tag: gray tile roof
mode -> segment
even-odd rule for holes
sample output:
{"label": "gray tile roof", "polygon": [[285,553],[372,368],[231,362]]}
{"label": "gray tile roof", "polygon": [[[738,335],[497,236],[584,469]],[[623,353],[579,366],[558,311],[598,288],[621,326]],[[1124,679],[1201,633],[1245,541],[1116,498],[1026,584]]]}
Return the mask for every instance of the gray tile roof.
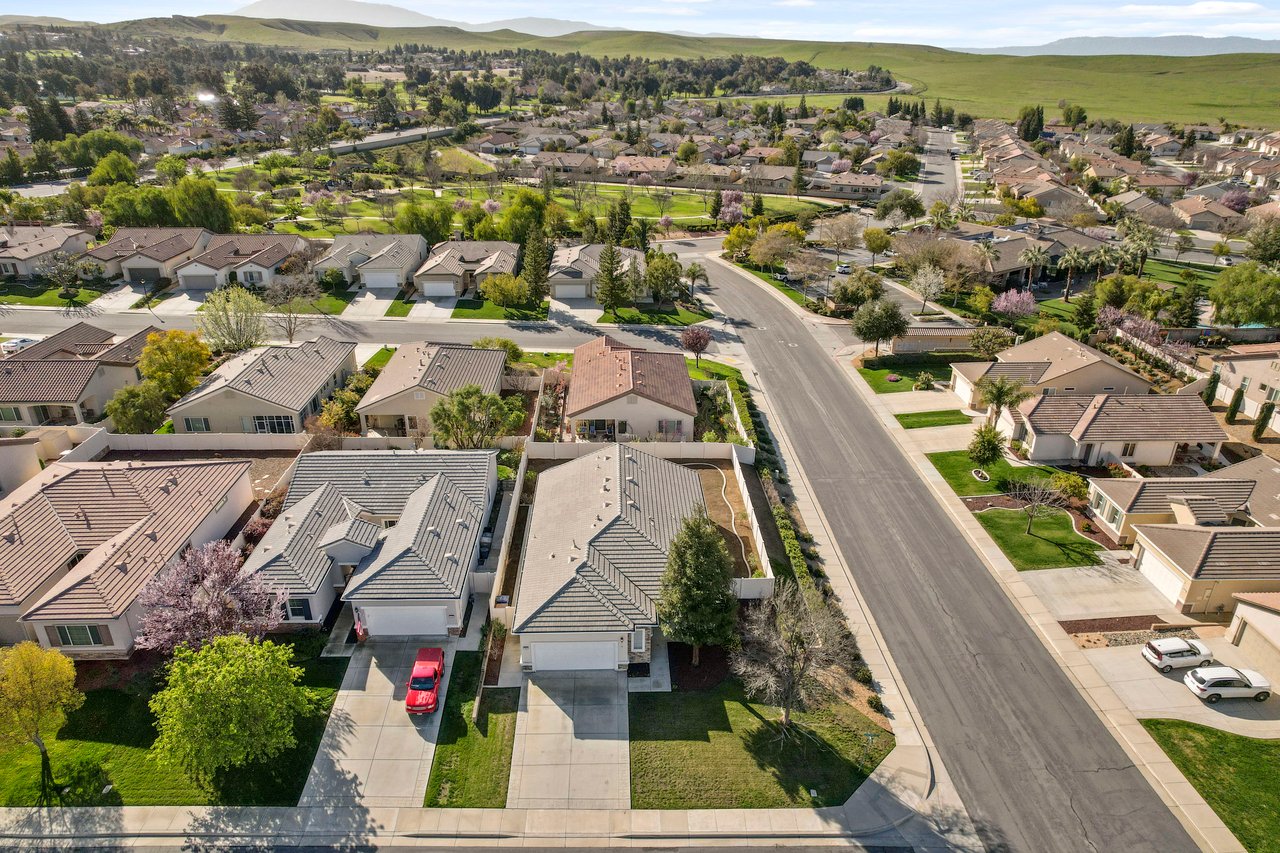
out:
{"label": "gray tile roof", "polygon": [[321,336],[314,340],[288,345],[268,346],[252,350],[219,366],[198,386],[174,404],[172,409],[180,409],[209,395],[224,390],[231,390],[293,410],[298,410],[308,402],[354,351],[356,344],[350,341],[340,341]]}
{"label": "gray tile roof", "polygon": [[199,227],[179,227],[175,228],[121,228],[116,230],[109,241],[88,251],[86,257],[104,261],[125,259],[137,253],[151,260],[166,261],[192,250],[203,240],[211,236],[211,232]]}
{"label": "gray tile roof", "polygon": [[1248,509],[1251,517],[1255,522],[1264,527],[1280,527],[1280,462],[1264,454],[1209,473],[1205,479],[1245,479],[1253,481],[1256,485],[1250,497]]}
{"label": "gray tile roof", "polygon": [[7,359],[0,362],[0,402],[11,403],[72,403],[77,401],[97,371],[99,362],[91,360],[63,359],[36,361]]}
{"label": "gray tile roof", "polygon": [[1101,394],[1093,396],[1050,395],[1031,398],[1017,407],[1032,430],[1042,434],[1069,434],[1077,441],[1147,441],[1214,442],[1227,440],[1228,436],[1218,423],[1216,418],[1196,395],[1118,395]]}
{"label": "gray tile roof", "polygon": [[345,265],[354,260],[359,268],[366,266],[374,269],[391,268],[402,268],[411,263],[416,265],[427,252],[427,244],[420,234],[360,234],[356,235],[335,235],[332,247],[317,263],[319,267],[331,261]]}
{"label": "gray tile roof", "polygon": [[1264,528],[1228,527],[1205,527],[1189,525],[1161,524],[1157,525],[1138,525],[1135,529],[1147,539],[1149,543],[1173,561],[1179,569],[1192,578],[1211,580],[1280,580],[1280,530]]}
{"label": "gray tile roof", "polygon": [[443,474],[460,486],[469,497],[481,503],[486,501],[491,477],[496,476],[496,450],[452,451],[329,451],[304,454],[298,458],[285,503],[286,509],[297,503],[321,485],[331,483],[348,499],[377,516],[399,516],[412,493],[434,475]]}
{"label": "gray tile roof", "polygon": [[245,562],[244,569],[259,572],[272,585],[289,593],[308,594],[318,591],[332,568],[332,560],[320,546],[330,528],[355,520],[353,508],[336,487],[324,485],[315,489],[278,516],[262,540]]}
{"label": "gray tile roof", "polygon": [[389,397],[410,388],[419,388],[446,395],[467,385],[478,385],[487,395],[500,393],[506,355],[502,350],[479,349],[468,346],[422,343],[400,345],[356,408],[358,412],[365,410]]}
{"label": "gray tile roof", "polygon": [[1124,512],[1142,514],[1169,513],[1171,499],[1176,497],[1195,496],[1211,499],[1226,512],[1239,511],[1247,505],[1254,490],[1254,482],[1246,479],[1211,479],[1207,477],[1181,477],[1177,478],[1092,478],[1094,488],[1104,494]]}
{"label": "gray tile roof", "polygon": [[656,624],[655,605],[670,546],[684,519],[704,502],[696,472],[626,445],[606,445],[597,451],[545,471],[539,478],[521,566],[514,624],[516,633],[627,631]]}

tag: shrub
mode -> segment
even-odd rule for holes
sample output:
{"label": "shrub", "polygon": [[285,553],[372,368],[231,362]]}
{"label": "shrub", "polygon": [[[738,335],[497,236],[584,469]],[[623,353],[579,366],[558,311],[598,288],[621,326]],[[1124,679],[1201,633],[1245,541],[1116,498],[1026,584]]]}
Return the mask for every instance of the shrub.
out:
{"label": "shrub", "polygon": [[272,525],[272,520],[259,516],[251,519],[245,526],[242,531],[245,539],[249,544],[255,544],[260,542]]}
{"label": "shrub", "polygon": [[1234,424],[1236,420],[1244,398],[1244,393],[1243,388],[1237,388],[1234,392],[1225,415],[1225,419],[1228,424]]}
{"label": "shrub", "polygon": [[1060,471],[1050,475],[1050,486],[1055,490],[1067,498],[1079,501],[1087,500],[1088,492],[1088,482],[1081,476],[1070,472]]}
{"label": "shrub", "polygon": [[275,519],[282,510],[284,501],[287,495],[287,489],[284,487],[279,487],[272,492],[262,501],[260,511],[261,516],[268,519]]}
{"label": "shrub", "polygon": [[879,694],[873,693],[867,697],[867,704],[870,709],[875,712],[883,715],[885,712],[885,706]]}
{"label": "shrub", "polygon": [[1202,399],[1206,405],[1211,406],[1215,402],[1216,392],[1220,379],[1219,373],[1212,373],[1206,381],[1206,385],[1201,394]]}
{"label": "shrub", "polygon": [[1275,408],[1274,403],[1269,401],[1262,404],[1252,430],[1252,438],[1256,441],[1261,441],[1266,430],[1271,421]]}
{"label": "shrub", "polygon": [[869,686],[873,683],[873,675],[870,669],[864,665],[859,665],[853,671],[852,676],[856,682]]}

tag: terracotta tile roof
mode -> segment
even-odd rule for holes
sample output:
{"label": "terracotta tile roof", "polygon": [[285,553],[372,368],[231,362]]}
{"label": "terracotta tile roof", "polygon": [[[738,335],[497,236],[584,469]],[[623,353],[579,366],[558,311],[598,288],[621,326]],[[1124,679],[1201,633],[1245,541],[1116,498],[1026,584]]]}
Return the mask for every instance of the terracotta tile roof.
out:
{"label": "terracotta tile roof", "polygon": [[691,415],[696,414],[696,404],[683,354],[671,352],[654,352],[628,347],[606,335],[576,347],[565,413],[571,417],[627,395],[634,394]]}

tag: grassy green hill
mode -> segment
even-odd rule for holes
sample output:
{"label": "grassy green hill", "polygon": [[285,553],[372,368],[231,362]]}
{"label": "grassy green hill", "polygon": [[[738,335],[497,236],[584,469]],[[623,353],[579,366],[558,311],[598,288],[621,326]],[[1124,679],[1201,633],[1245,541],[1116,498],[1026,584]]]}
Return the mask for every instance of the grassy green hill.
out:
{"label": "grassy green hill", "polygon": [[249,19],[231,16],[182,17],[148,19],[113,25],[126,31],[313,49],[374,48],[409,42],[463,49],[541,48],[556,52],[577,51],[599,56],[640,55],[659,59],[740,54],[777,55],[829,68],[862,67],[873,63],[889,68],[898,77],[914,84],[924,97],[935,98],[978,116],[1013,117],[1021,105],[1038,103],[1053,111],[1061,98],[1084,105],[1091,116],[1141,121],[1214,122],[1220,117],[1239,124],[1274,124],[1280,114],[1280,80],[1274,55],[1238,54],[1204,57],[1108,56],[1086,57],[1022,57],[967,54],[919,45],[693,37],[641,32],[583,32],[542,39],[506,30],[473,34],[453,28],[384,28],[354,24]]}

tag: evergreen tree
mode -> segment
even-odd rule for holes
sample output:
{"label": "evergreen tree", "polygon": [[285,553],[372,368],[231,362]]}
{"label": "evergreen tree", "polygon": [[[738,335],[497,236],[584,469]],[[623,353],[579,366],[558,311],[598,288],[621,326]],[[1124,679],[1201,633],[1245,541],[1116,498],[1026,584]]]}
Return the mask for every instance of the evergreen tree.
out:
{"label": "evergreen tree", "polygon": [[57,128],[58,136],[58,141],[75,132],[75,128],[70,116],[62,106],[54,95],[50,94],[46,100],[46,110]]}
{"label": "evergreen tree", "polygon": [[611,241],[606,244],[599,257],[599,269],[594,281],[596,301],[600,304],[606,314],[612,314],[616,320],[617,310],[629,301],[628,284],[620,271],[621,261],[617,246]]}
{"label": "evergreen tree", "polygon": [[23,165],[14,148],[9,148],[5,156],[0,162],[0,186],[10,186],[22,183],[24,178]]}
{"label": "evergreen tree", "polygon": [[803,162],[796,162],[792,180],[792,191],[797,196],[804,192],[806,185],[806,181],[803,172]]}
{"label": "evergreen tree", "polygon": [[32,97],[24,103],[27,109],[27,122],[32,142],[42,141],[57,142],[60,138],[57,122],[48,112],[44,105]]}
{"label": "evergreen tree", "polygon": [[750,212],[751,217],[763,216],[765,213],[765,205],[763,197],[759,194],[754,194],[752,197]]}
{"label": "evergreen tree", "polygon": [[1184,286],[1176,296],[1170,308],[1169,325],[1178,328],[1193,328],[1199,325],[1199,302],[1204,294],[1203,286],[1198,282],[1190,282]]}
{"label": "evergreen tree", "polygon": [[550,258],[549,247],[541,228],[535,228],[530,233],[524,246],[521,277],[528,286],[532,302],[540,303],[548,294],[548,278]]}
{"label": "evergreen tree", "polygon": [[719,191],[715,191],[712,196],[709,214],[712,221],[718,221],[723,207],[722,193]]}
{"label": "evergreen tree", "polygon": [[704,645],[728,645],[736,636],[737,601],[732,589],[733,563],[719,529],[701,506],[695,513],[684,520],[680,530],[672,542],[662,582],[657,611],[661,626],[668,639],[692,645],[692,663],[699,665],[700,648]]}
{"label": "evergreen tree", "polygon": [[807,104],[806,98],[802,93],[797,109],[797,119],[806,119],[810,116]]}
{"label": "evergreen tree", "polygon": [[1122,128],[1116,135],[1113,141],[1112,146],[1117,153],[1124,157],[1132,157],[1136,150],[1136,138],[1133,125],[1129,125]]}

